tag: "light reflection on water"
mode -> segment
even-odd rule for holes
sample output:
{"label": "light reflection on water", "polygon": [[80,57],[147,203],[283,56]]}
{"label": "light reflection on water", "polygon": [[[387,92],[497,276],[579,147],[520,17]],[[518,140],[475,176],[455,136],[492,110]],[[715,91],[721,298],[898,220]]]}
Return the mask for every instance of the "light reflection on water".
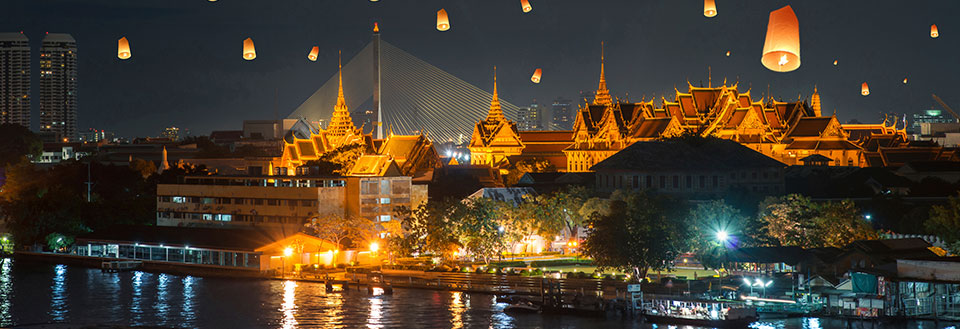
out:
{"label": "light reflection on water", "polygon": [[67,265],[55,265],[55,267],[51,293],[50,314],[54,322],[61,322],[65,320],[69,312],[69,306],[67,300],[66,282]]}
{"label": "light reflection on water", "polygon": [[12,260],[8,259],[2,259],[2,265],[0,265],[0,325],[5,326],[12,323],[12,313],[11,315],[13,285],[12,270]]}
{"label": "light reflection on water", "polygon": [[280,310],[283,314],[281,328],[286,329],[290,329],[297,328],[297,321],[295,317],[296,313],[296,292],[297,282],[293,281],[286,281],[282,284],[284,285],[283,300]]}
{"label": "light reflection on water", "polygon": [[[509,315],[502,312],[505,304],[497,304],[493,295],[425,290],[394,289],[394,294],[372,295],[365,289],[344,289],[337,285],[331,293],[320,283],[194,277],[142,272],[102,273],[95,269],[7,260],[0,267],[0,326],[63,321],[80,324],[115,324],[193,328],[525,328],[654,328],[652,324],[641,324],[637,320],[611,316],[606,319],[530,315]],[[832,319],[798,319],[772,320],[755,324],[753,328],[799,329],[844,328],[844,322]],[[932,328],[931,324],[922,327],[914,323],[882,328]]]}

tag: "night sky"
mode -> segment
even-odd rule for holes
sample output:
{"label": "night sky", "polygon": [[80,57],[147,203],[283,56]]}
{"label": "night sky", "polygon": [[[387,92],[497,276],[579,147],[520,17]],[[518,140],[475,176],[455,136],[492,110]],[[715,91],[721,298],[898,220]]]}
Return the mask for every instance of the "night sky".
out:
{"label": "night sky", "polygon": [[[79,45],[79,126],[82,131],[91,127],[113,131],[125,137],[156,136],[163,127],[173,125],[189,129],[194,136],[214,130],[239,130],[243,119],[273,119],[275,90],[279,90],[279,114],[284,118],[335,73],[338,49],[349,59],[369,42],[372,23],[379,20],[383,39],[430,63],[484,89],[491,90],[493,66],[497,65],[500,97],[520,106],[536,99],[543,105],[558,97],[575,99],[581,90],[596,90],[601,42],[605,40],[608,87],[615,96],[638,102],[642,96],[672,94],[674,86],[685,92],[686,82],[707,84],[707,66],[712,66],[714,83],[739,80],[743,92],[751,86],[756,99],[769,88],[778,99],[795,100],[798,94],[809,95],[816,83],[821,94],[825,113],[836,111],[841,120],[879,121],[883,113],[916,113],[934,107],[930,92],[936,93],[950,105],[960,110],[960,25],[955,17],[960,8],[958,0],[891,1],[845,0],[717,0],[718,17],[703,17],[701,0],[530,0],[534,11],[523,14],[518,0],[338,0],[217,0],[5,0],[0,15],[0,32],[24,31],[34,47],[34,127],[37,123],[37,53],[45,31],[73,34]],[[792,73],[778,73],[763,68],[760,60],[769,12],[791,4],[800,21],[802,66]],[[130,40],[133,58],[123,62],[116,57],[117,39],[124,36]],[[445,33],[435,30],[436,10],[447,9],[453,27]],[[258,59],[248,62],[241,58],[242,39],[254,38]],[[313,45],[321,47],[318,62],[309,62],[305,56]],[[530,76],[537,67],[543,68],[543,81],[538,85],[530,82]],[[938,25],[941,35],[937,40],[929,37],[930,24]],[[870,84],[871,96],[860,96],[860,83]]]}

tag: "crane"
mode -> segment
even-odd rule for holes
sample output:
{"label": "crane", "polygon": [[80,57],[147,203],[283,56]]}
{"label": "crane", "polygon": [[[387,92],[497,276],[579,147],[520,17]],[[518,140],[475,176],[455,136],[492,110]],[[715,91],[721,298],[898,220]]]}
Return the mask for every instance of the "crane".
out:
{"label": "crane", "polygon": [[938,103],[960,122],[960,116],[955,112],[936,95],[932,94],[933,99]]}

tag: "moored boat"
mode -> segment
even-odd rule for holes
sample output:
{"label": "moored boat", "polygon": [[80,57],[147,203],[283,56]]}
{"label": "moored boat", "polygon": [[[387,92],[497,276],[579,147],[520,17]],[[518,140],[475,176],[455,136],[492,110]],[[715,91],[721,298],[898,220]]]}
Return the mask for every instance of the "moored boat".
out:
{"label": "moored boat", "polygon": [[756,309],[739,303],[734,303],[717,301],[701,300],[656,299],[644,303],[642,311],[644,317],[648,322],[662,324],[688,325],[705,327],[726,328],[743,328],[756,321],[757,317]]}

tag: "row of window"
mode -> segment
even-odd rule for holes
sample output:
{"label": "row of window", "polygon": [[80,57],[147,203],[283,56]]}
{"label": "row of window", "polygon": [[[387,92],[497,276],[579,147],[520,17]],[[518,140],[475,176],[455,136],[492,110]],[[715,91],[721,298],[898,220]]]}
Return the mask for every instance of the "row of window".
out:
{"label": "row of window", "polygon": [[158,196],[158,202],[187,203],[211,205],[221,204],[222,205],[257,205],[301,207],[317,207],[319,201],[306,199],[297,200],[293,199],[275,199],[253,198],[236,198],[214,197],[200,197],[178,196]]}
{"label": "row of window", "polygon": [[[184,183],[190,185],[207,185],[230,186],[274,187],[306,187],[310,188],[329,187],[341,187],[345,186],[345,181],[341,179],[320,180],[318,179],[297,179],[275,178],[213,178],[207,177],[201,178],[193,177],[189,177],[185,179]],[[259,171],[261,167],[251,167],[248,168],[249,171]]]}
{"label": "row of window", "polygon": [[[689,175],[685,176],[674,175],[670,176],[662,175],[658,176],[650,175],[632,175],[632,182],[628,176],[598,175],[599,185],[604,187],[619,188],[630,187],[635,189],[643,187],[649,189],[657,188],[662,189],[672,188],[673,189],[680,189],[681,187],[692,190],[695,186],[700,189],[711,188],[718,188],[720,184],[718,175],[707,176],[706,175],[694,176]],[[628,177],[627,185],[624,184],[624,177]]]}
{"label": "row of window", "polygon": [[384,179],[382,180],[361,180],[361,189],[360,194],[363,195],[397,194],[410,194],[411,182],[407,180],[390,180]]}
{"label": "row of window", "polygon": [[158,219],[189,220],[197,221],[230,222],[270,223],[291,224],[299,224],[304,222],[308,218],[293,216],[267,216],[239,214],[223,214],[201,213],[177,212],[157,212]]}
{"label": "row of window", "polygon": [[105,257],[160,261],[223,266],[258,268],[260,255],[255,253],[247,253],[203,250],[175,247],[162,247],[108,244],[93,244],[89,245],[78,245],[77,254],[82,256]]}

